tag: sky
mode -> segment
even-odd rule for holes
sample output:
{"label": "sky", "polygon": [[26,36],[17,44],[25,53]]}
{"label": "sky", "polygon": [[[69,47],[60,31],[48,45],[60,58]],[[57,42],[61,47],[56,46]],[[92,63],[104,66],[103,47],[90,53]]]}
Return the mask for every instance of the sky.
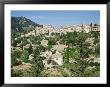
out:
{"label": "sky", "polygon": [[32,20],[33,21],[39,24],[44,25],[42,24],[46,25],[50,24],[54,27],[57,28],[61,26],[70,25],[78,25],[83,24],[98,23],[99,25],[100,21],[100,11],[98,10],[14,10],[12,11],[11,12],[11,16],[21,17],[22,16]]}

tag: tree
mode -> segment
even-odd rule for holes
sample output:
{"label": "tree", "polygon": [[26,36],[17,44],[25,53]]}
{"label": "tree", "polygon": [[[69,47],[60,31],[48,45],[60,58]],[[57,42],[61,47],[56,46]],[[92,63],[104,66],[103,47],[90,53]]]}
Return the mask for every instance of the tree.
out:
{"label": "tree", "polygon": [[100,35],[100,33],[95,31],[91,31],[92,37],[98,38]]}
{"label": "tree", "polygon": [[23,42],[20,44],[20,48],[23,50],[24,43]]}
{"label": "tree", "polygon": [[33,50],[31,43],[28,50],[28,51],[30,55],[33,51]]}
{"label": "tree", "polygon": [[11,64],[14,65],[18,65],[18,63],[17,59],[20,59],[21,53],[23,52],[19,51],[15,51],[11,53]]}
{"label": "tree", "polygon": [[94,26],[98,26],[98,24],[94,24]]}
{"label": "tree", "polygon": [[11,55],[11,65],[17,65],[17,61],[16,57],[12,54]]}
{"label": "tree", "polygon": [[21,57],[22,61],[27,62],[28,62],[29,56],[29,52],[26,50],[24,50],[21,55]]}
{"label": "tree", "polygon": [[48,45],[55,45],[56,44],[56,40],[52,38],[49,38],[48,43]]}
{"label": "tree", "polygon": [[96,55],[100,55],[100,45],[98,44],[95,48],[95,53]]}
{"label": "tree", "polygon": [[17,43],[21,43],[21,38],[19,38],[21,37],[17,38]]}
{"label": "tree", "polygon": [[[64,58],[65,63],[69,63],[70,53],[70,45],[72,45],[72,49],[74,45],[76,45],[77,32],[71,32],[69,33],[68,31],[67,33],[63,39],[64,39],[64,44],[65,42],[68,47],[66,50],[66,55],[67,53],[66,58]],[[65,53],[64,52],[64,54],[65,54]]]}
{"label": "tree", "polygon": [[43,57],[40,57],[40,48],[41,47],[37,46],[33,53],[34,54],[34,58],[32,60],[33,66],[35,70],[36,76],[39,76],[44,67],[43,62]]}
{"label": "tree", "polygon": [[[66,40],[67,38],[66,43],[68,43],[68,49],[67,47],[64,53],[64,64],[66,64],[65,67],[67,64],[68,67],[66,68],[69,68],[73,74],[73,75],[78,76],[84,76],[84,72],[85,70],[89,65],[89,60],[86,60],[87,57],[88,59],[90,52],[91,49],[87,48],[91,45],[88,43],[84,41],[88,38],[88,35],[87,34],[83,32],[78,32],[80,33],[72,33],[74,34],[69,33],[67,34],[68,36],[67,35],[68,39],[67,37]],[[70,43],[75,44],[75,46],[71,48],[70,47],[69,45],[72,44]],[[72,65],[69,61],[70,59],[74,61],[74,65],[72,62]],[[74,40],[73,38],[74,36]]]}
{"label": "tree", "polygon": [[98,42],[101,41],[97,38],[94,39],[94,44],[100,43]]}
{"label": "tree", "polygon": [[17,41],[15,40],[12,41],[12,46],[16,47],[17,45]]}
{"label": "tree", "polygon": [[99,43],[100,39],[99,40],[100,34],[100,33],[95,31],[91,31],[91,34],[94,39],[94,44],[95,44]]}

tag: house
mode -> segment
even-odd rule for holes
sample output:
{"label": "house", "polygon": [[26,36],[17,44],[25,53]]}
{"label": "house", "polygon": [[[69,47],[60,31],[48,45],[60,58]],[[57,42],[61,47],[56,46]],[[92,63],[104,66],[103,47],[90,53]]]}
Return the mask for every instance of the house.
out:
{"label": "house", "polygon": [[100,32],[100,26],[92,26],[91,28],[91,32],[92,31]]}

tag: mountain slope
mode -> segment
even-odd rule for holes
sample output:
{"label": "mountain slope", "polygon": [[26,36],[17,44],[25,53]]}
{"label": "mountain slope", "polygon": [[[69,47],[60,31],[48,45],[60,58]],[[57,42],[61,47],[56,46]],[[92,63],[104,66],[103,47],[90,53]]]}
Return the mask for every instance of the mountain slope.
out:
{"label": "mountain slope", "polygon": [[42,25],[40,25],[34,22],[29,19],[28,19],[25,17],[13,17],[12,15],[11,20],[11,29],[14,31],[23,31],[34,28],[36,26],[41,26],[42,28]]}

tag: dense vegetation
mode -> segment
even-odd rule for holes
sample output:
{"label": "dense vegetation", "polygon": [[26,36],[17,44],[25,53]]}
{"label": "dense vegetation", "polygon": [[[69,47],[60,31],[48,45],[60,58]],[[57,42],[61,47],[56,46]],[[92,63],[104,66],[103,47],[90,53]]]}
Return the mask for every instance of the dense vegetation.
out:
{"label": "dense vegetation", "polygon": [[[41,45],[40,43],[43,39],[43,37],[37,36],[30,36],[29,38],[32,43],[32,44],[36,44],[36,48],[35,46],[34,50],[30,42],[27,41],[28,38],[26,37],[21,37],[20,38],[19,33],[13,34],[12,32],[12,46],[15,47],[18,45],[16,44],[20,44],[21,51],[13,51],[12,54],[12,60],[11,62],[13,66],[15,66],[21,64],[21,63],[17,61],[17,59],[21,59],[23,61],[21,62],[30,63],[32,64],[32,67],[28,70],[24,72],[20,71],[21,70],[16,71],[12,71],[12,76],[56,76],[58,75],[51,75],[51,71],[49,75],[49,71],[48,69],[46,70],[43,68],[45,67],[43,63],[43,60],[46,58],[40,56],[40,52],[45,52],[45,50],[51,50],[51,49],[54,44],[55,46],[58,39],[60,42],[58,42],[68,46],[64,49],[63,56],[63,65],[58,67],[58,66],[53,69],[57,69],[57,73],[58,72],[62,73],[59,75],[58,76],[99,76],[100,74],[100,64],[97,62],[93,62],[91,58],[90,59],[90,55],[94,55],[96,58],[99,57],[100,53],[99,35],[99,32],[95,33],[97,32],[83,33],[85,32],[72,32],[74,33],[69,33],[62,35],[64,36],[58,35],[57,36],[57,40],[51,37],[45,38],[48,39],[48,46],[47,48]],[[89,37],[94,38],[93,46],[91,49],[90,46],[91,46],[90,43],[86,42],[87,38],[91,38]],[[33,54],[33,58],[32,60],[28,60],[30,54]],[[30,44],[28,48],[24,48],[24,49],[22,48],[28,44]],[[66,69],[71,73],[69,74],[64,71]],[[16,40],[13,38],[17,38]],[[95,50],[92,49],[94,48]],[[59,39],[58,38],[59,36]]]}
{"label": "dense vegetation", "polygon": [[[95,77],[100,76],[100,62],[94,60],[100,59],[100,32],[92,31],[88,33],[83,32],[68,32],[65,34],[56,33],[52,33],[50,37],[48,34],[42,35],[35,35],[25,36],[26,33],[28,31],[27,29],[25,33],[23,32],[12,32],[11,35],[11,76],[14,77]],[[29,27],[28,25],[36,26],[36,24],[31,21],[30,20],[23,17],[16,17],[18,18],[12,17],[12,29],[16,29],[17,28],[22,30],[22,26]],[[42,56],[42,53],[47,53],[45,52],[50,52],[51,55],[55,55],[57,52],[59,56],[61,54],[63,60],[63,64],[61,65],[59,65],[56,61],[49,59],[52,56],[48,57],[44,56]],[[47,64],[52,64],[52,67],[49,68],[45,67],[47,66],[43,63],[47,61]],[[59,52],[60,51],[56,50],[60,48],[60,46],[64,46],[64,49]],[[47,41],[47,46],[42,44],[42,42],[43,40]],[[55,51],[53,46],[58,46],[59,44],[59,48],[56,48]],[[22,22],[25,20],[26,20],[26,22]],[[46,43],[45,41],[44,44]]]}

